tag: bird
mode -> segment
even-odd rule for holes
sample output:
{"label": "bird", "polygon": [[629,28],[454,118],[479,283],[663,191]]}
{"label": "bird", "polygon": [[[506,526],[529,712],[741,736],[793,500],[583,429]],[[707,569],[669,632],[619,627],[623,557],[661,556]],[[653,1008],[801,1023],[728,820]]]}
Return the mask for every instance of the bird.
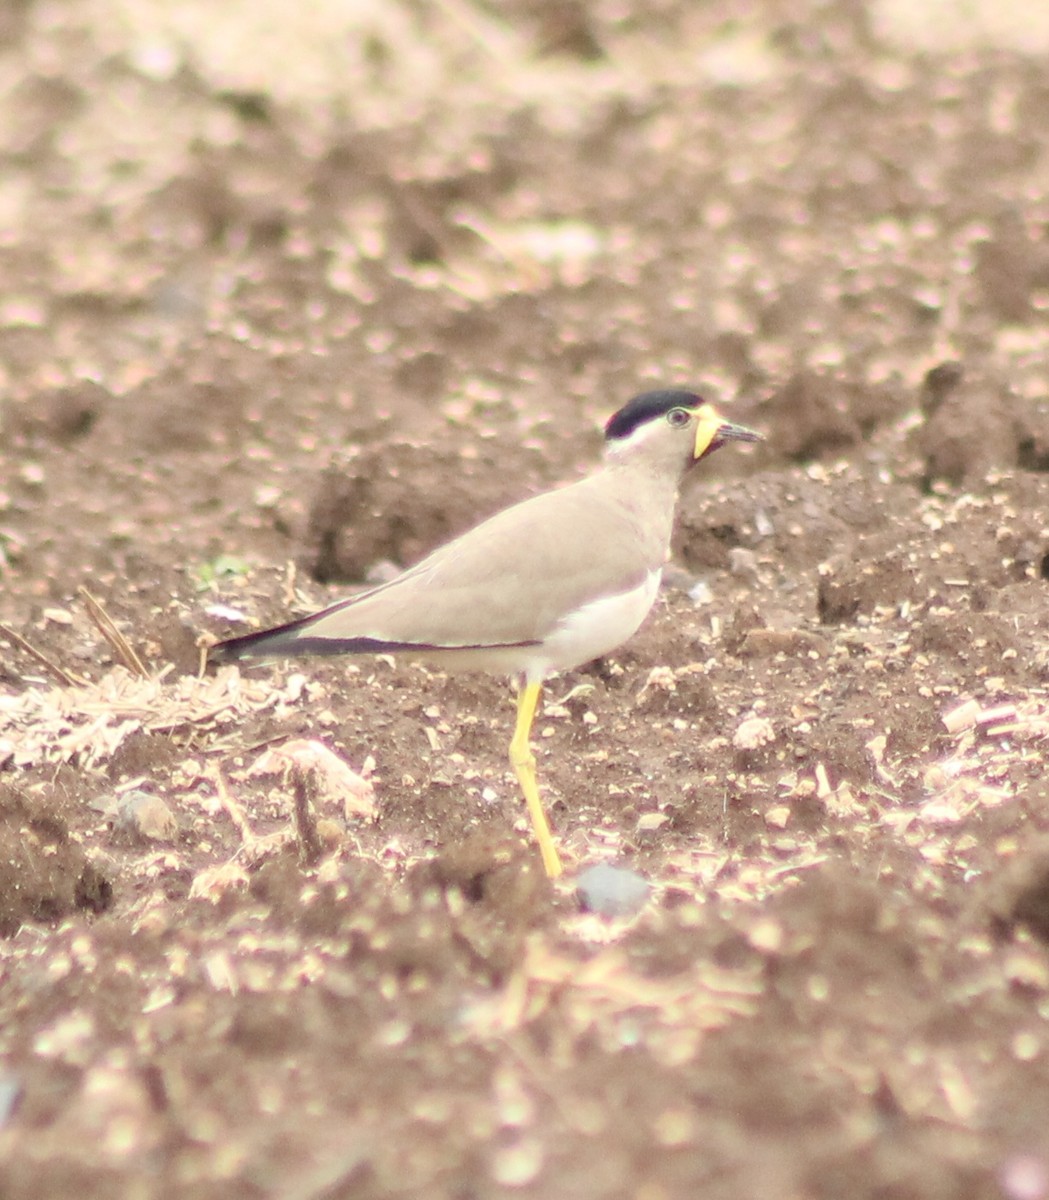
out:
{"label": "bird", "polygon": [[478,671],[515,677],[518,683],[516,721],[509,749],[510,763],[522,793],[546,874],[553,879],[562,874],[562,862],[541,801],[530,734],[544,683],[553,675],[579,667],[615,650],[636,632],[654,605],[669,551],[678,493],[688,471],[728,442],[758,442],[761,434],[726,420],[696,391],[664,387],[635,395],[604,424],[604,463],[578,481],[534,495],[499,512],[441,546],[391,580],[288,623],[220,641],[208,655],[214,663],[287,657],[375,654],[402,655],[444,671]]}

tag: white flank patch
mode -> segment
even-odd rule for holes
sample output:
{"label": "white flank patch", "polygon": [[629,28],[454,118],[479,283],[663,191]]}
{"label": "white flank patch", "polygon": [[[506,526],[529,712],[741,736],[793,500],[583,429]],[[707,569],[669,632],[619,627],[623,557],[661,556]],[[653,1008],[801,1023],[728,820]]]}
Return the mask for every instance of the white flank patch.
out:
{"label": "white flank patch", "polygon": [[632,590],[594,600],[564,618],[535,654],[547,664],[547,671],[567,670],[583,664],[612,651],[632,636],[640,626],[651,609],[659,589],[662,573],[661,569],[649,572],[642,583]]}

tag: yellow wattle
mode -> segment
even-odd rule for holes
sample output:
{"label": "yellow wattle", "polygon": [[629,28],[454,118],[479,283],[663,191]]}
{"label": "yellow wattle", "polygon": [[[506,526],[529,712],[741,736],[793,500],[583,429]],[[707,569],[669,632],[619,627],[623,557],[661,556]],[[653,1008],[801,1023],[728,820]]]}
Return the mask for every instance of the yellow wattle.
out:
{"label": "yellow wattle", "polygon": [[724,424],[724,420],[711,405],[705,404],[698,411],[696,415],[696,426],[694,446],[694,459],[700,459],[708,450],[720,427]]}

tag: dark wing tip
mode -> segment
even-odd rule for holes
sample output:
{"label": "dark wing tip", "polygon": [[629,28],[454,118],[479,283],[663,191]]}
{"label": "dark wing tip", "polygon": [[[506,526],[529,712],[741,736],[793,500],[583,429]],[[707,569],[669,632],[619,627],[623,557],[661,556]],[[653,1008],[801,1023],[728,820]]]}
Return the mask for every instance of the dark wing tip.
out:
{"label": "dark wing tip", "polygon": [[227,639],[210,648],[208,654],[209,662],[219,665],[246,659],[261,659],[303,655],[318,652],[309,644],[322,639],[304,637],[304,630],[315,618],[311,616],[277,626]]}
{"label": "dark wing tip", "polygon": [[659,389],[642,393],[632,398],[609,419],[605,427],[605,438],[610,441],[626,438],[638,427],[665,414],[675,408],[696,409],[704,403],[703,398],[693,391],[682,389]]}
{"label": "dark wing tip", "polygon": [[209,651],[209,663],[220,665],[245,659],[260,660],[284,657],[328,657],[359,654],[389,654],[402,653],[427,655],[477,650],[517,649],[539,644],[531,641],[515,643],[445,645],[417,642],[398,641],[366,636],[342,638],[322,637],[301,632],[302,624],[293,624],[229,639],[214,646]]}
{"label": "dark wing tip", "polygon": [[271,640],[272,629],[240,636],[223,641],[209,648],[208,653],[208,660],[211,664],[220,665],[252,658],[261,658],[278,651],[263,646]]}

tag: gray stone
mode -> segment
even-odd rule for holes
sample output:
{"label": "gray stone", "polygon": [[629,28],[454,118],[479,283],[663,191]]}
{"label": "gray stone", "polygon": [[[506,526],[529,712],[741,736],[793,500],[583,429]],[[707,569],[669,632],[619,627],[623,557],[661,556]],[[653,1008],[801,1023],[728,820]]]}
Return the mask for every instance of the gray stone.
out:
{"label": "gray stone", "polygon": [[135,789],[122,798],[114,816],[114,830],[119,834],[139,841],[176,841],[179,832],[177,822],[169,807],[160,797]]}
{"label": "gray stone", "polygon": [[651,885],[635,872],[606,863],[601,863],[584,871],[577,879],[576,886],[581,905],[586,910],[608,918],[630,916],[640,911],[647,901],[651,891]]}

